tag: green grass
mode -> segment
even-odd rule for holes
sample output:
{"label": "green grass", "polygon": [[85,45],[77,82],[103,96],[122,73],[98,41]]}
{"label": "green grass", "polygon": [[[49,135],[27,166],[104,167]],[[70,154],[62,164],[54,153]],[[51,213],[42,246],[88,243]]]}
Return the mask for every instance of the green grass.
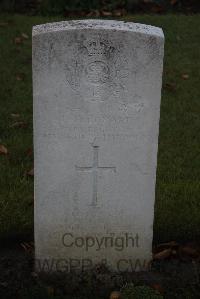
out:
{"label": "green grass", "polygon": [[[164,72],[161,112],[156,194],[154,237],[156,242],[175,239],[180,240],[194,239],[200,237],[200,156],[199,152],[200,138],[200,87],[199,83],[200,75],[200,16],[167,15],[163,16],[144,16],[126,16],[126,20],[154,25],[162,27],[166,36]],[[31,70],[31,29],[33,25],[53,21],[59,21],[62,17],[35,17],[5,14],[0,16],[0,72],[1,76],[0,93],[0,144],[4,144],[9,149],[9,155],[0,155],[0,236],[6,235],[30,233],[33,229],[33,179],[25,174],[33,166],[33,159],[28,153],[32,145],[32,93]],[[14,38],[24,33],[30,37],[21,44],[14,44]],[[22,121],[26,123],[26,127],[11,127],[15,121]],[[18,119],[13,119],[12,113],[21,115]],[[15,78],[19,75],[24,78],[20,82]],[[182,79],[183,73],[189,76],[187,80]]]}

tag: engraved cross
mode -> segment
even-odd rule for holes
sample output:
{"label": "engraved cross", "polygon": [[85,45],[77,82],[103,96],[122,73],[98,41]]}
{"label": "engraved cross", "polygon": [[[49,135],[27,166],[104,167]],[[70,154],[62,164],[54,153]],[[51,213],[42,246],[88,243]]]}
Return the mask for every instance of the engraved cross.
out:
{"label": "engraved cross", "polygon": [[85,172],[86,171],[92,172],[93,176],[93,188],[92,201],[91,205],[96,206],[97,206],[98,192],[98,171],[105,170],[111,170],[115,172],[116,172],[116,167],[108,166],[99,166],[99,155],[98,157],[99,151],[99,146],[93,145],[92,144],[93,150],[93,165],[91,166],[85,167],[75,166],[76,170]]}

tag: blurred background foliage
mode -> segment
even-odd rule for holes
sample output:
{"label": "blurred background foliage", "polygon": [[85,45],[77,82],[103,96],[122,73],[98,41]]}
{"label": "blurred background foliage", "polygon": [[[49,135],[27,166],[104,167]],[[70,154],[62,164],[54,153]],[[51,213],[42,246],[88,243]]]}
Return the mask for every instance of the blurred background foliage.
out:
{"label": "blurred background foliage", "polygon": [[67,16],[74,15],[87,16],[103,16],[108,17],[112,15],[115,16],[122,16],[126,14],[137,12],[152,13],[181,12],[190,14],[191,13],[200,13],[200,0],[0,0],[0,10],[6,12],[19,13],[49,15],[56,15],[61,14]]}

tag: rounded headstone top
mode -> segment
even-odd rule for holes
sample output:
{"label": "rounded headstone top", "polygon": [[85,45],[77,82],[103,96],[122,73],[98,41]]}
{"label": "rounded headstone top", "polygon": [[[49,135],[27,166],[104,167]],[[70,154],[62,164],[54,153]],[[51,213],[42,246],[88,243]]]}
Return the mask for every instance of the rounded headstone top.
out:
{"label": "rounded headstone top", "polygon": [[130,22],[110,20],[89,19],[87,20],[76,20],[56,22],[39,25],[34,26],[32,34],[33,36],[46,33],[78,29],[76,30],[87,29],[105,30],[124,31],[128,31],[141,33],[151,35],[157,36],[163,38],[164,38],[163,32],[161,28],[148,25]]}

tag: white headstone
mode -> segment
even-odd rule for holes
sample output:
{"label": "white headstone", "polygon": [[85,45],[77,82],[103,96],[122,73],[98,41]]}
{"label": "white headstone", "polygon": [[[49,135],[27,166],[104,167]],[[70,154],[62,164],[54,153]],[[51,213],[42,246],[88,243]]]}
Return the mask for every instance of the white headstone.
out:
{"label": "white headstone", "polygon": [[81,270],[99,263],[106,263],[112,270],[123,271],[132,271],[144,266],[151,259],[154,209],[158,137],[163,57],[164,36],[160,28],[139,24],[117,21],[86,20],[82,21],[70,21],[41,25],[33,27],[33,81],[34,103],[34,140],[35,162],[35,238],[36,260],[41,266],[43,262],[49,263],[51,269],[63,271]]}

